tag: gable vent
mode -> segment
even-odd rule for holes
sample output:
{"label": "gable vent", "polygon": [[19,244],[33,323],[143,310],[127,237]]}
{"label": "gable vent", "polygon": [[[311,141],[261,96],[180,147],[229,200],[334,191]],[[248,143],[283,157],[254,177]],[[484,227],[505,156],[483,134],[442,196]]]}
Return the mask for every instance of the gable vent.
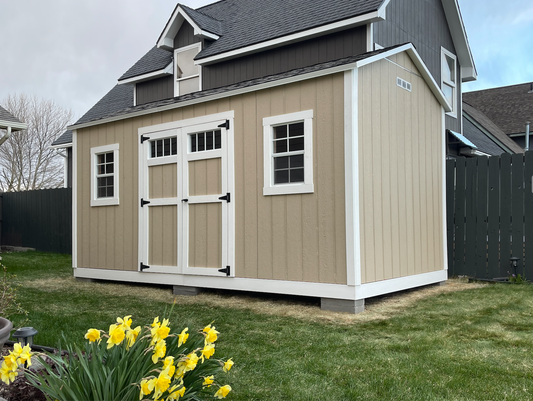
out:
{"label": "gable vent", "polygon": [[411,83],[408,82],[398,77],[397,78],[397,86],[398,86],[410,92],[411,92]]}

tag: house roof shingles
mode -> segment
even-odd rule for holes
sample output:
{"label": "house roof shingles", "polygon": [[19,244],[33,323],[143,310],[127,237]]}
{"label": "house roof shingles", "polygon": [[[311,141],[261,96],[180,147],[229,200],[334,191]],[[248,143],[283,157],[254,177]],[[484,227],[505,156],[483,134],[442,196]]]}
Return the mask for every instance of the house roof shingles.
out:
{"label": "house roof shingles", "polygon": [[126,116],[131,113],[147,110],[209,96],[276,81],[348,64],[351,64],[364,59],[404,45],[402,44],[358,55],[322,63],[285,72],[241,82],[223,87],[216,88],[192,93],[169,99],[133,106],[133,85],[117,85],[82,117],[74,125],[74,126],[107,118],[122,116]]}
{"label": "house roof shingles", "polygon": [[0,121],[8,122],[13,123],[22,123],[18,118],[14,116],[9,112],[1,106],[0,107]]}
{"label": "house roof shingles", "polygon": [[[467,114],[472,119],[481,126],[491,135],[514,153],[522,153],[523,149],[510,138],[492,121],[483,113],[465,102],[463,102],[463,113]],[[473,124],[466,118],[462,119],[464,123],[463,133],[466,137],[480,147],[480,151],[494,155],[503,153],[503,148],[501,153],[493,153],[497,150],[493,146],[482,146],[487,141],[494,142],[484,134]],[[502,148],[499,145],[493,144],[500,149]],[[484,138],[480,138],[481,135]],[[484,147],[485,150],[481,149]]]}
{"label": "house roof shingles", "polygon": [[190,18],[192,18],[197,25],[202,29],[209,32],[220,36],[224,34],[223,22],[220,21],[203,13],[181,4],[180,5]]}
{"label": "house roof shingles", "polygon": [[157,48],[155,46],[151,49],[118,79],[119,81],[160,70],[166,68],[172,61],[172,53],[166,50]]}
{"label": "house roof shingles", "polygon": [[199,53],[195,59],[199,59],[237,49],[343,20],[377,11],[384,0],[315,0],[311,2],[307,0],[268,0],[224,0],[196,9],[197,12],[208,16],[224,23],[224,31],[222,36]]}
{"label": "house roof shingles", "polygon": [[463,101],[481,112],[488,118],[500,129],[507,135],[510,135],[525,132],[525,124],[527,120],[533,123],[533,83],[522,84],[496,88],[463,93]]}

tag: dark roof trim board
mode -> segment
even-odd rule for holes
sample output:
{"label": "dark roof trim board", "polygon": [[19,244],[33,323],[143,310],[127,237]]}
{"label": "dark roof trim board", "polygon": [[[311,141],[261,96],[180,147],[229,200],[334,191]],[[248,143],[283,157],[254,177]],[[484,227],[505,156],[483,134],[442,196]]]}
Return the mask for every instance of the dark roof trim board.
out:
{"label": "dark roof trim board", "polygon": [[[157,41],[157,47],[168,51],[172,51],[174,47],[174,39],[184,21],[189,22],[194,30],[194,35],[203,38],[214,40],[218,39],[222,31],[222,23],[206,15],[204,15],[188,7],[182,5],[178,3],[164,29]],[[218,31],[218,34],[202,28],[200,24],[204,27],[208,26],[211,31]]]}
{"label": "dark roof trim board", "polygon": [[[278,74],[242,82],[219,88],[196,92],[178,97],[132,107],[126,108],[113,113],[103,113],[90,119],[86,119],[87,114],[75,124],[67,128],[71,130],[79,129],[121,120],[174,109],[205,102],[256,91],[346,71],[363,66],[405,51],[411,58],[435,96],[447,113],[451,109],[440,88],[435,82],[427,68],[411,43],[408,43],[359,55],[297,69]],[[96,104],[92,109],[103,109]]]}

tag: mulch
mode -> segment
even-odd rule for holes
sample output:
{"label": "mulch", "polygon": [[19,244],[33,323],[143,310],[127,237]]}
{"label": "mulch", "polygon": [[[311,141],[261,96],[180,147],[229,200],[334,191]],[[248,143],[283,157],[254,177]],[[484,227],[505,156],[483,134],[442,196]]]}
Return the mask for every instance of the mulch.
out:
{"label": "mulch", "polygon": [[[34,387],[27,381],[23,375],[19,374],[15,381],[8,386],[4,382],[0,381],[0,397],[1,397],[8,401],[47,401],[44,393]],[[4,344],[2,351],[2,356],[7,355],[13,348]]]}

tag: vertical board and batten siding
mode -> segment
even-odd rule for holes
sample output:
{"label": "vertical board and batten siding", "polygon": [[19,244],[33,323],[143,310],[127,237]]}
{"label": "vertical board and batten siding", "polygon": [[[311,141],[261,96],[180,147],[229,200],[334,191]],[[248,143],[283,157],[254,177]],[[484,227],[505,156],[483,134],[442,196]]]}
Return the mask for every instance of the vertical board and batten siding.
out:
{"label": "vertical board and batten siding", "polygon": [[366,53],[366,25],[350,29],[315,38],[269,50],[202,67],[202,80],[203,89],[210,89],[224,86],[256,78],[262,77],[337,59],[354,55]]}
{"label": "vertical board and batten siding", "polygon": [[174,39],[174,49],[176,49],[194,44],[194,43],[198,43],[202,41],[202,39],[194,35],[194,28],[186,21],[184,21]]}
{"label": "vertical board and batten siding", "polygon": [[174,97],[174,80],[172,75],[147,81],[136,84],[136,104],[139,105]]}
{"label": "vertical board and batten siding", "polygon": [[[443,240],[442,167],[443,162],[442,135],[442,108],[422,78],[406,53],[401,53],[389,59],[413,72],[413,74],[384,59],[359,69],[359,141],[361,256],[362,266],[361,279],[363,284],[383,280],[442,270],[444,269]],[[399,88],[396,83],[397,76],[412,84],[412,92]]]}
{"label": "vertical board and batten siding", "polygon": [[[386,8],[386,20],[373,23],[374,42],[382,46],[387,47],[409,42],[413,43],[417,51],[438,84],[440,86],[441,74],[441,46],[456,55],[455,48],[441,0],[403,0],[401,1],[391,1]],[[446,127],[457,132],[461,132],[461,123],[460,119],[446,115]],[[461,94],[457,89],[457,103],[458,107],[457,116],[462,116]],[[457,81],[461,83],[459,59],[457,60]]]}
{"label": "vertical board and batten siding", "polygon": [[[138,271],[138,128],[232,110],[235,114],[234,125],[234,139],[236,236],[235,241],[235,274],[239,277],[346,284],[346,245],[344,171],[344,75],[341,73],[251,93],[79,130],[77,135],[78,167],[78,233],[78,267]],[[314,194],[263,196],[263,117],[314,109],[313,130]],[[119,142],[120,174],[120,202],[119,206],[90,207],[90,148]]]}

